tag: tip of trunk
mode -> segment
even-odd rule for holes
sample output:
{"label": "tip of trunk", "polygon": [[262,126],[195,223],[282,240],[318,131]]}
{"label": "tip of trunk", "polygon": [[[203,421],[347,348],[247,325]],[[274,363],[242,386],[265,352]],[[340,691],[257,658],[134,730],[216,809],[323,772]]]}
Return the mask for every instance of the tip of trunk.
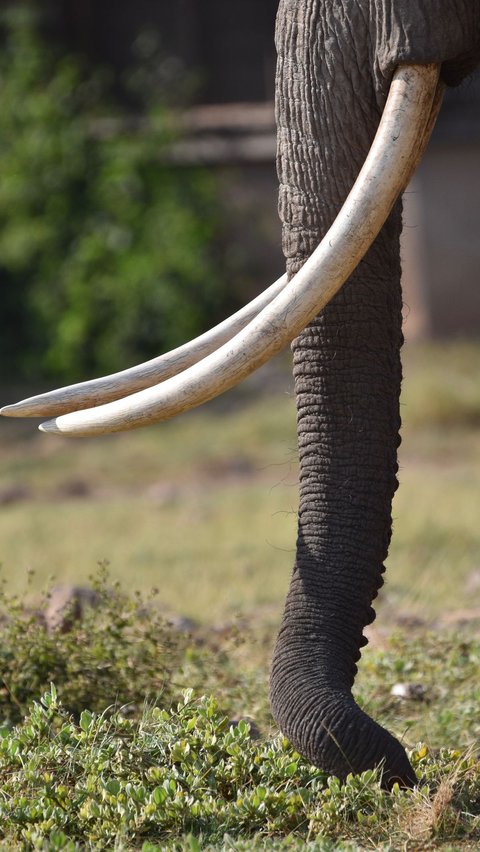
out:
{"label": "tip of trunk", "polygon": [[299,752],[319,768],[344,780],[349,773],[358,774],[368,769],[380,768],[382,772],[381,784],[384,789],[391,789],[396,782],[403,787],[412,788],[417,782],[416,775],[400,742],[359,708],[349,691],[330,688],[314,682],[314,677],[306,678],[300,674],[298,678],[293,677],[290,666],[288,678],[283,675],[274,658],[271,680],[271,700],[272,712],[281,730]]}

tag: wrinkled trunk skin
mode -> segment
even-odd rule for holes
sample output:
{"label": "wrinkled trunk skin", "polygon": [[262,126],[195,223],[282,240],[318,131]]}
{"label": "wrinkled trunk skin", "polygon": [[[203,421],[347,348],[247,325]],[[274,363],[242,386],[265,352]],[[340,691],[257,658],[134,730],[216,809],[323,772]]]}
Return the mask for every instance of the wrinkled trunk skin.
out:
{"label": "wrinkled trunk skin", "polygon": [[[339,294],[293,343],[300,465],[300,498],[296,562],[271,668],[271,704],[276,721],[298,750],[320,768],[340,776],[382,765],[384,786],[415,784],[415,775],[401,744],[360,710],[350,695],[361,647],[366,644],[362,629],[376,617],[371,605],[381,585],[391,533],[391,503],[396,487],[401,369],[399,353],[402,341],[399,242],[402,209],[399,202],[372,248]],[[382,0],[355,3],[350,0],[281,0],[277,21],[278,74],[277,83],[278,165],[280,185],[279,209],[283,225],[283,246],[290,276],[301,267],[333,221],[359,171],[373,139],[387,95],[391,73],[397,63],[389,48],[389,34],[367,12],[383,5]]]}

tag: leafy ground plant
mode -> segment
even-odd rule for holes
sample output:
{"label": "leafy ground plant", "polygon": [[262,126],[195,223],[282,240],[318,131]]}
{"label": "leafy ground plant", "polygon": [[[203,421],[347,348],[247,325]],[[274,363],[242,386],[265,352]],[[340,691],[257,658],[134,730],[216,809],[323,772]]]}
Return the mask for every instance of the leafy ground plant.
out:
{"label": "leafy ground plant", "polygon": [[69,711],[78,717],[85,707],[98,711],[125,705],[132,714],[140,713],[146,699],[169,706],[174,694],[174,672],[178,672],[185,653],[185,643],[182,635],[172,630],[155,606],[147,606],[140,596],[127,596],[117,584],[109,584],[105,571],[101,569],[93,581],[92,594],[96,605],[85,610],[81,619],[70,618],[67,606],[59,629],[47,630],[42,611],[49,598],[48,592],[38,610],[27,606],[20,597],[3,594],[3,622],[1,626],[0,659],[3,686],[0,690],[0,710],[4,723],[16,723],[24,717],[33,698],[42,694],[52,678],[62,687]]}
{"label": "leafy ground plant", "polygon": [[65,709],[78,719],[86,706],[93,712],[112,714],[121,707],[123,714],[138,720],[146,703],[166,709],[178,700],[187,686],[215,691],[232,717],[240,715],[246,706],[267,726],[271,720],[268,711],[266,689],[265,652],[256,657],[253,665],[246,665],[242,649],[252,639],[251,647],[261,641],[235,623],[223,625],[222,629],[198,630],[193,634],[169,620],[157,605],[155,588],[148,596],[126,593],[117,582],[111,581],[106,566],[101,566],[92,579],[91,596],[96,604],[75,614],[68,604],[55,629],[48,629],[45,616],[52,595],[48,590],[34,608],[24,601],[26,597],[0,593],[0,720],[7,726],[20,722],[28,712],[30,706],[54,681],[61,692]]}
{"label": "leafy ground plant", "polygon": [[0,802],[0,833],[5,842],[31,849],[124,849],[227,848],[225,837],[234,845],[237,838],[251,848],[275,848],[275,838],[289,838],[289,846],[328,848],[326,838],[384,849],[404,848],[409,840],[426,849],[431,841],[479,841],[480,768],[474,756],[444,749],[434,758],[423,745],[410,754],[420,782],[416,792],[395,790],[390,795],[380,789],[378,774],[370,771],[341,783],[303,761],[283,737],[254,742],[245,721],[232,728],[212,697],[195,698],[189,690],[177,707],[170,710],[148,709],[139,724],[118,714],[109,717],[83,711],[77,724],[63,709],[54,686],[34,704],[28,717],[12,731],[4,728],[0,742],[0,772],[2,795]]}
{"label": "leafy ground plant", "polygon": [[[48,633],[41,619],[16,598],[8,598],[0,633],[4,688],[0,694],[0,848],[32,849],[193,850],[264,850],[300,849],[319,850],[475,849],[480,841],[480,765],[478,759],[478,669],[480,642],[473,636],[400,635],[364,652],[357,685],[357,701],[408,743],[425,740],[409,751],[420,783],[414,793],[395,789],[390,796],[380,789],[379,773],[369,772],[341,783],[305,762],[275,730],[268,712],[267,685],[272,629],[258,622],[220,633],[213,628],[182,635],[137,596],[128,597],[101,572],[95,583],[99,604],[80,620]],[[391,693],[398,682],[416,687],[411,700],[401,700]],[[255,718],[256,728],[238,716],[241,710]],[[58,686],[48,685],[48,678],[55,678]]]}

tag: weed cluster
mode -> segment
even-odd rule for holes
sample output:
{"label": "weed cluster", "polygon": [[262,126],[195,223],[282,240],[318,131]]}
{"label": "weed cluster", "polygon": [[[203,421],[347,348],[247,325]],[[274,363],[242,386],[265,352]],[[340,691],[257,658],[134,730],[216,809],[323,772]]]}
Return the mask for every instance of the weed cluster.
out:
{"label": "weed cluster", "polygon": [[47,629],[44,616],[52,593],[47,592],[37,608],[33,609],[20,596],[0,593],[0,664],[2,675],[0,690],[0,720],[7,726],[19,723],[28,713],[31,705],[54,682],[61,693],[64,709],[78,720],[86,707],[92,712],[112,714],[120,710],[124,716],[138,721],[146,704],[167,709],[179,701],[186,687],[215,692],[231,717],[243,715],[247,706],[266,727],[271,721],[267,708],[266,673],[257,666],[239,665],[246,638],[235,624],[225,627],[219,640],[216,634],[200,630],[193,635],[172,624],[155,603],[155,588],[147,600],[138,592],[129,596],[117,582],[111,582],[106,567],[101,567],[92,579],[91,591],[96,605],[85,608],[78,618],[71,610],[75,604],[67,605],[55,629]]}
{"label": "weed cluster", "polygon": [[[301,849],[322,850],[426,848],[446,842],[477,843],[480,839],[480,765],[476,756],[479,642],[473,639],[395,638],[386,649],[367,652],[361,666],[357,700],[392,730],[430,738],[409,751],[420,784],[414,792],[395,788],[390,795],[379,788],[379,772],[367,772],[341,782],[305,762],[283,737],[271,733],[266,693],[268,642],[232,629],[229,636],[212,638],[204,630],[188,636],[172,628],[152,604],[126,594],[102,572],[95,581],[97,607],[51,631],[18,599],[4,595],[0,650],[4,687],[0,692],[0,848],[46,849],[191,850],[209,849],[262,850]],[[400,701],[390,694],[392,685],[399,681],[422,685],[421,699]],[[232,714],[251,712],[264,735],[258,738],[246,720],[232,721]]]}
{"label": "weed cluster", "polygon": [[173,672],[179,670],[184,651],[184,641],[181,634],[174,634],[154,606],[145,607],[139,596],[130,597],[122,592],[118,584],[110,587],[104,577],[98,576],[94,583],[98,605],[85,610],[81,620],[73,620],[68,629],[48,631],[39,612],[33,611],[17,596],[3,595],[3,623],[1,628],[0,661],[3,685],[0,691],[0,712],[5,723],[17,723],[25,716],[33,699],[41,695],[52,680],[61,686],[69,711],[78,717],[85,707],[101,713],[108,706],[125,706],[138,713],[146,698],[168,705],[174,695]]}
{"label": "weed cluster", "polygon": [[[225,834],[231,839],[251,837],[250,848],[261,848],[267,837],[289,837],[305,844],[318,838],[356,839],[378,844],[412,837],[428,839],[446,832],[451,837],[466,837],[478,830],[479,819],[465,808],[480,796],[480,771],[474,758],[446,750],[433,760],[425,746],[414,751],[411,757],[424,784],[415,792],[396,789],[390,795],[380,789],[378,774],[370,771],[341,783],[305,762],[282,737],[264,741],[253,741],[245,721],[233,728],[212,697],[194,698],[190,689],[174,709],[149,708],[138,723],[118,713],[111,716],[83,711],[77,724],[63,709],[53,684],[23,722],[12,730],[2,728],[0,744],[0,774],[2,789],[0,804],[0,832],[4,839],[35,849],[138,848],[145,850],[176,848],[225,848]],[[178,837],[191,838],[178,847]]]}

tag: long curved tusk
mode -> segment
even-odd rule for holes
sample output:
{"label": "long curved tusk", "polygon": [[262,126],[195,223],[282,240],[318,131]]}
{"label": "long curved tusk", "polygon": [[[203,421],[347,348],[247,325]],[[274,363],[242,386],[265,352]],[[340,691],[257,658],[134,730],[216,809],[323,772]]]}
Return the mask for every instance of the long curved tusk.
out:
{"label": "long curved tusk", "polygon": [[288,279],[285,273],[257,297],[238,311],[213,328],[191,341],[169,352],[129,369],[96,379],[70,385],[59,389],[34,396],[0,409],[0,415],[15,417],[53,417],[66,413],[112,401],[159,383],[195,364],[229,340],[240,331],[282,291]]}
{"label": "long curved tusk", "polygon": [[336,219],[320,244],[300,270],[273,302],[228,343],[179,375],[161,384],[112,403],[61,417],[40,426],[43,431],[72,436],[87,436],[131,429],[166,419],[203,403],[233,386],[264,363],[291,341],[328,302],[348,278],[376,237],[415,168],[422,146],[426,145],[440,66],[432,64],[420,66],[403,65],[395,72],[384,112],[372,146],[360,174]]}
{"label": "long curved tusk", "polygon": [[438,79],[433,98],[430,113],[424,129],[422,137],[419,143],[416,155],[412,161],[412,166],[410,174],[407,180],[407,183],[413,175],[417,167],[420,163],[424,154],[435,126],[442,103],[446,88],[446,84],[442,80]]}

